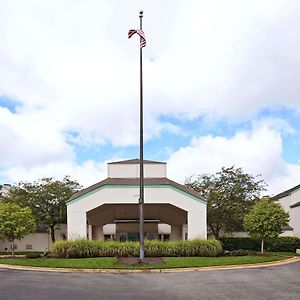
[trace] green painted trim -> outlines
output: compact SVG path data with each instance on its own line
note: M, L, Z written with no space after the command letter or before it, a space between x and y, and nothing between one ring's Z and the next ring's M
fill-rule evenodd
M85 194L67 202L66 204L67 206L72 204L80 200L97 192L105 188L137 188L140 186L136 185L112 185L108 184L101 187L91 191ZM171 185L167 185L166 184L162 185L145 185L145 188L169 188L182 194L189 197L190 198L206 205L208 203L207 202L190 194L175 187Z

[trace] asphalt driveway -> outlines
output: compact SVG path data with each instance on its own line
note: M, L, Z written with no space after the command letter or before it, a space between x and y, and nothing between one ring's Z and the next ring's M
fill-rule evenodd
M0 300L6 300L19 299L23 300L48 299L55 300L68 299L72 300L107 299L221 299L291 299L295 300L300 299L300 262L285 265L251 269L200 271L177 273L108 274L96 273L54 273L44 272L22 271L0 269Z

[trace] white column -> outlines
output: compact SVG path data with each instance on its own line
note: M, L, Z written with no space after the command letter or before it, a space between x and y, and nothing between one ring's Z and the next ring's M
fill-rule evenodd
M93 234L94 234L93 238L96 240L104 240L103 227L104 226L93 226Z
M89 223L88 227L88 231L89 235L88 233L89 239L90 240L92 240L93 236L92 224L91 226Z
M68 205L67 210L67 221L68 235L68 239L78 239L82 238L86 239L87 237L86 212L76 211L74 211L68 208L70 207Z
M207 232L206 213L206 208L205 206L205 210L192 211L188 211L188 239L197 239L195 238L207 239Z
M185 235L187 232L187 228L186 224L183 224L182 227L182 240L185 240Z
M181 240L182 238L182 225L171 225L171 231L170 240L172 241Z

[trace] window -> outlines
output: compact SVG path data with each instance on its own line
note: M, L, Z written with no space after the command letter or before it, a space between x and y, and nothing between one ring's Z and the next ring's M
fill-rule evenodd
M147 232L149 233L146 233L146 239L151 240L155 240L156 238L156 234L151 232Z
M140 236L139 233L133 232L133 233L131 232L129 233L128 234L128 241L139 241Z
M26 250L32 250L32 244L26 244Z

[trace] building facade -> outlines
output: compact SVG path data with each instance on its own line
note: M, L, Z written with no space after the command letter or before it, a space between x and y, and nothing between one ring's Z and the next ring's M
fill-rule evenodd
M288 212L290 217L289 226L283 229L286 229L282 235L289 236L294 236L300 238L300 185L298 185L294 187L285 191L274 196L274 199L279 202L286 212Z
M28 234L23 238L19 240L14 240L14 250L17 252L29 252L33 251L46 252L50 252L52 244L50 233L46 228L41 229L36 232ZM61 224L55 227L55 240L61 240L66 239L67 235L67 224ZM0 252L11 252L11 245L9 241L5 240L0 240Z
M67 205L67 213L68 239L85 238L93 240L115 239L119 241L139 239L139 208L138 204L139 192L139 159L108 163L108 177L104 180L97 183L73 195ZM167 178L166 163L144 160L145 191L144 200L145 237L149 239L175 240L201 238L206 238L207 234L206 217L206 201L196 192Z

